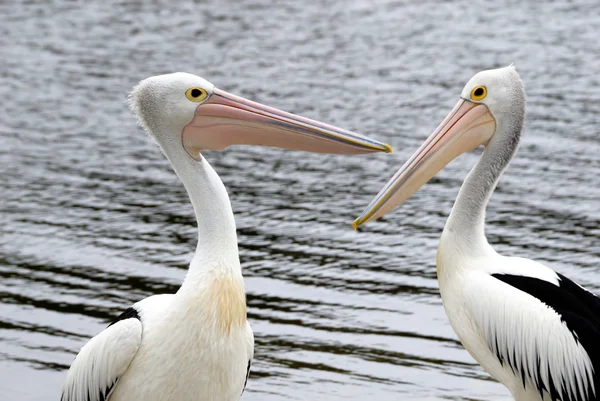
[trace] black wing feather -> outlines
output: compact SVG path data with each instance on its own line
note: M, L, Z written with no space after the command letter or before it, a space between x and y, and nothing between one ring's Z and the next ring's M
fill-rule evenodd
M569 398L561 400L559 397L560 391L555 385L560 382L559 378L550 378L550 388L545 388L544 382L539 382L538 392L542 395L542 390L546 390L552 400L561 401L599 401L600 384L600 298L585 289L566 277L557 273L559 280L559 285L540 279L526 276L506 274L491 274L497 279L533 296L554 310L560 316L561 320L571 332L575 341L579 342L588 354L594 369L594 387L596 391L595 395L589 391L587 399L582 400L579 394L568 394ZM538 378L540 373L540 363L538 363ZM511 361L504 361L500 362L508 362L513 367ZM523 367L519 367L523 372Z
M246 387L250 372L251 364L252 360L250 359L248 360L247 371L244 386L241 394L243 394Z
M130 318L135 318L139 320L141 320L137 310L133 307L129 307L107 326L108 327L112 326L113 325L119 321L124 320Z

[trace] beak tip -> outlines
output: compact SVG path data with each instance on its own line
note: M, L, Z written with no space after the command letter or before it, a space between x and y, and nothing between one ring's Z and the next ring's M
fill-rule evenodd
M385 149L386 153L391 154L393 153L393 150L391 146L387 144L383 144L383 146Z
M352 226L355 231L358 230L359 224L359 220L358 218L353 221Z

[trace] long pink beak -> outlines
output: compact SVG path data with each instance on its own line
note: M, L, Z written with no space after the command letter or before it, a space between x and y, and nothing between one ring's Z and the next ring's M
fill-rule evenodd
M486 145L495 132L496 122L486 105L471 102L461 99L445 119L422 145L388 182L357 219L353 223L354 229L367 222L381 217L403 203L407 199L438 173L441 169L461 154L472 150L481 145Z
M197 107L194 118L182 130L182 142L190 157L198 158L201 150L221 150L233 145L257 145L321 153L340 154L360 154L381 151L391 153L392 149L389 145L349 131L282 111L236 96L215 88L210 98Z

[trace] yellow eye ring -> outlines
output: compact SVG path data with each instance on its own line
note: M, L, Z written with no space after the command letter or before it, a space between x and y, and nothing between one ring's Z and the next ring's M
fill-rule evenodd
M472 91L470 95L471 99L477 101L483 100L487 95L487 90L485 86L476 86Z
M197 88L191 88L187 90L185 94L188 99L189 100L193 102L200 102L204 100L208 95L206 91L204 89L195 87Z

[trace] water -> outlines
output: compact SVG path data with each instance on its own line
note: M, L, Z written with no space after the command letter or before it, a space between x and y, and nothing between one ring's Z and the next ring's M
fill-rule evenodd
M488 377L457 341L441 306L434 268L437 241L462 180L478 155L462 156L398 210L356 234L349 225L380 188L453 106L464 84L478 70L515 63L526 84L529 102L527 127L520 152L501 181L488 209L488 237L500 252L534 258L600 292L600 144L598 139L600 120L600 3L572 2L400 1L308 2L255 0L242 3L211 0L200 2L70 2L10 1L0 4L0 140L2 212L0 251L0 400L32 401L58 399L66 371L78 349L126 307L151 294L176 292L195 246L195 224L188 198L164 157L136 125L124 102L131 87L144 77L181 70L204 76L219 87L254 100L371 135L393 145L395 153L352 157L305 154L273 149L241 147L206 154L230 192L239 230L240 253L248 291L249 317L257 339L255 361L244 400L287 400L508 399L508 391Z

